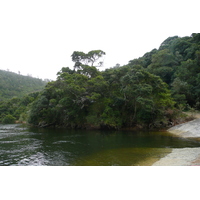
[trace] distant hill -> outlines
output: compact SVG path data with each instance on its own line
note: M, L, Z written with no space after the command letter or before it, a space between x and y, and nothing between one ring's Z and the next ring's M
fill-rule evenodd
M38 91L43 90L47 82L44 81L38 78L32 78L34 77L20 75L13 72L6 71L2 70L0 70L0 101L9 99L15 97L21 97L29 93Z

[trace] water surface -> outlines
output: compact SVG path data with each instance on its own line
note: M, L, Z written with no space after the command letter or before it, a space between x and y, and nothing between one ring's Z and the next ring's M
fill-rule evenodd
M36 165L59 166L108 166L119 166L142 165L150 165L157 160L170 152L172 148L196 147L200 147L200 142L194 140L175 137L166 132L155 132L133 131L95 131L77 130L55 129L44 129L23 127L22 125L13 124L11 125L0 125L0 165L6 166L11 165L17 166Z

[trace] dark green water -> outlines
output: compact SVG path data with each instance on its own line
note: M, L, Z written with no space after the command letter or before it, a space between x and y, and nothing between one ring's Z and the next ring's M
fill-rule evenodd
M12 124L14 125L0 125L0 165L5 166L12 165L16 166L21 165L37 165L60 166L86 166L119 166L142 165L149 165L170 152L172 148L196 147L200 147L200 142L190 139L185 139L172 136L166 132L145 132L123 131L90 131L58 129L40 129L23 127L20 125Z

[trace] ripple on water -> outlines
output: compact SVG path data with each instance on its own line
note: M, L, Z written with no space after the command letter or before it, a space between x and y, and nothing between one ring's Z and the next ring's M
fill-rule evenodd
M66 143L75 144L75 142L73 141L61 140L62 141L58 141L51 143L54 144L59 144Z
M5 132L0 132L0 138L1 140L7 138L12 138L13 141L13 136L15 138L20 137L29 136L29 133L24 131L25 132L19 131L3 131Z
M31 166L43 166L48 165L48 161L49 162L45 157L45 155L41 152L37 152L37 153L28 157L22 158L17 164L17 165L22 166L28 165Z
M0 141L0 144L8 144L17 143L19 141L15 141L9 140L11 141Z
M65 166L69 165L68 160L70 156L71 153L69 152L63 152L65 153L57 152L51 152L47 153L37 152L37 153L30 156L26 156L22 158L19 159L21 160L14 165L23 166Z
M27 129L26 127L23 127L19 124L0 124L0 132L15 131L13 132L18 131L23 131Z

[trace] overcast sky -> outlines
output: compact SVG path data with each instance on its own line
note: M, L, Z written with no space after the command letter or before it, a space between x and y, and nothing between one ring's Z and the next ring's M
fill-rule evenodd
M92 50L102 50L106 52L104 63L104 68L109 68L114 66L118 63L122 65L127 64L129 60L143 56L143 54L159 46L164 40L170 36L189 36L193 33L199 32L199 2L192 0L188 1L170 0L102 0L99 1L93 0L0 0L0 69L9 70L15 72L19 72L24 75L30 74L35 77L44 78L55 80L57 72L63 67L74 67L71 58L71 54L75 51L82 51L86 53Z

